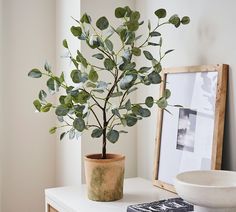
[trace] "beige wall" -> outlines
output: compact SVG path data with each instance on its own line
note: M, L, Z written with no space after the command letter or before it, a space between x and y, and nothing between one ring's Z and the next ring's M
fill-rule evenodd
M206 1L202 0L196 1L183 0L163 1L150 0L144 1L140 0L136 0L137 9L140 10L143 18L150 18L153 22L155 18L153 14L155 8L162 7L166 7L170 13L176 13L182 15L188 14L192 20L190 25L180 30L175 30L171 27L166 27L163 31L165 38L164 46L168 49L177 49L165 59L164 65L167 67L189 65L213 64L222 63L226 63L230 65L228 100L226 119L224 143L223 168L232 170L236 170L236 147L235 138L236 116L235 112L236 96L236 86L235 88L236 75L234 71L236 68L236 44L235 40L236 34L235 21L234 17L236 4L234 0L223 1L219 0L212 0ZM156 109L151 119L141 122L138 126L137 134L138 138L138 175L150 179L152 178L155 132L156 134ZM140 100L148 94L152 94L158 97L158 88L150 88L145 89L137 96ZM158 54L154 50L153 55ZM144 63L141 59L140 63Z
M42 67L47 59L55 69L55 0L39 0L3 0L3 14L4 20L3 37L4 41L3 47L4 51L3 58L3 72L0 77L3 81L3 97L0 104L3 106L3 115L0 120L4 124L3 129L4 152L3 157L3 205L2 212L30 212L28 211L40 212L44 211L44 190L46 187L55 186L55 137L49 135L48 130L55 122L53 115L36 113L32 104L33 100L37 97L39 89L43 87L46 89L45 83L39 80L29 79L27 76L28 71L34 67Z

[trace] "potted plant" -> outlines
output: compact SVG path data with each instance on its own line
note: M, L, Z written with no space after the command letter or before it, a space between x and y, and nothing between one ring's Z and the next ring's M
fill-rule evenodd
M88 47L93 49L95 54L91 55L99 61L95 64L92 64L89 59L84 57L82 53L78 50L76 55L72 55L70 51L66 40L63 41L63 45L68 51L70 55L69 58L74 65L74 69L70 72L71 84L65 80L63 71L59 76L53 73L47 62L44 66L44 71L37 69L33 69L28 73L28 77L37 78L44 76L48 79L46 84L51 94L60 92L58 98L59 102L57 106L46 99L47 94L43 89L39 93L38 99L33 102L34 105L39 112L47 112L55 108L55 113L62 126L54 127L50 129L50 133L55 133L57 129L62 127L66 129L60 136L61 139L68 134L71 140L85 130L91 130L91 136L94 138L101 138L102 144L102 149L101 154L87 155L85 158L86 180L88 188L88 197L93 200L100 201L109 201L121 199L123 195L124 161L124 156L107 153L106 147L107 141L113 143L117 142L121 133L128 133L120 128L121 126L128 127L134 126L138 121L151 115L150 109L154 104L165 110L168 104L167 101L171 94L170 90L165 90L164 96L156 100L152 96L147 96L142 103L131 102L129 95L140 87L140 85L147 86L154 84L160 84L162 81L161 73L162 69L161 62L165 56L173 50L162 52L162 36L159 30L163 25L173 25L177 28L182 24L188 24L190 21L189 17L185 16L181 18L177 15L173 15L166 19L166 9L159 9L155 11L156 19L156 26L152 27L150 21L147 24L148 33L144 39L141 35L137 34L138 29L144 25L144 21L140 21L140 12L131 10L128 6L115 8L115 17L122 21L118 27L111 26L108 19L104 16L98 19L94 25L89 15L85 13L80 20L75 20L76 26L71 27L72 34L81 41L86 43ZM151 64L147 67L137 67L134 59L143 55ZM147 49L152 46L157 47L158 56L156 59ZM110 37L116 37L120 42L120 46L114 46ZM101 73L111 75L111 81L102 80ZM89 117L94 115L95 123L91 122ZM101 112L101 116L97 113L97 109ZM112 104L115 98L117 104Z

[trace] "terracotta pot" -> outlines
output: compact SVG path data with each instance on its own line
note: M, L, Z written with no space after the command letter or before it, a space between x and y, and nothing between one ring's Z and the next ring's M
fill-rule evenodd
M100 201L113 201L121 199L123 196L123 184L124 176L125 156L114 154L107 154L107 159L101 159L101 154L94 154L90 155L86 155L84 159L85 163L85 172L87 188L88 196L89 200Z

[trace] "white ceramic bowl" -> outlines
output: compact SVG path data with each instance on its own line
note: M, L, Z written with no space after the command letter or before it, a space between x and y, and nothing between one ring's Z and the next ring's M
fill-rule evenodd
M236 172L217 170L212 170L210 171L193 171L181 173L176 176L175 181L175 187L177 192L180 197L189 202L195 205L203 207L212 208L236 208Z

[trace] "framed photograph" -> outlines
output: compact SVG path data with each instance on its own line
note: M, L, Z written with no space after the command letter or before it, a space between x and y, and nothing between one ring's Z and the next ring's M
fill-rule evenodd
M153 183L157 186L173 192L175 192L173 184L174 177L181 172L195 170L200 170L221 169L224 125L226 94L227 85L228 65L211 65L169 68L163 70L163 82L160 89L160 96L162 96L167 88L171 91L171 95L168 99L168 103L167 110L159 109L158 116L154 170L154 176Z

